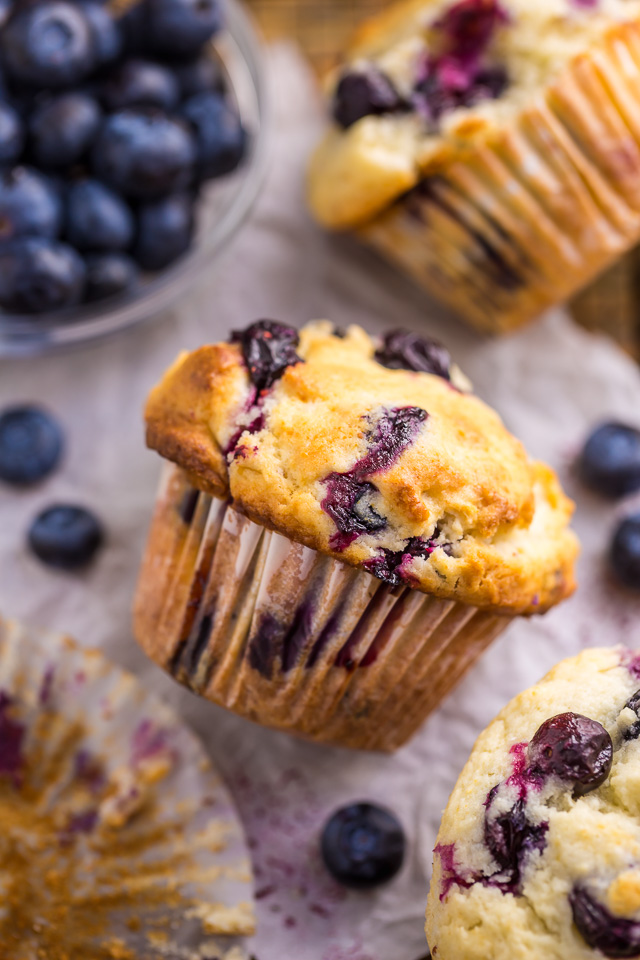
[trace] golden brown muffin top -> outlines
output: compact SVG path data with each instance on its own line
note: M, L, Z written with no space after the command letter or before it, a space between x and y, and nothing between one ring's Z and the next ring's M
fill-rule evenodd
M317 221L333 229L349 229L366 224L427 177L440 172L480 142L501 134L552 85L562 82L572 60L585 55L621 22L637 19L640 14L639 0L402 0L364 23L347 51L341 66L328 81L332 122L310 165L309 202Z
M146 411L148 445L189 472L194 485L219 497L230 497L251 519L298 542L366 570L393 584L406 584L430 594L504 612L542 612L571 593L577 541L567 526L573 509L551 469L528 458L521 444L508 432L495 412L455 384L466 384L442 346L400 330L377 342L355 325L339 336L329 322L310 323L300 331L262 320L234 336L231 342L207 346L179 357L150 396Z

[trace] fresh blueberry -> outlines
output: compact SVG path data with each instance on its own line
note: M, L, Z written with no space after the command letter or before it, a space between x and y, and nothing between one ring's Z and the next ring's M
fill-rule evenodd
M321 848L324 861L329 871L341 884L358 889L367 889L388 882L398 873L403 863L405 850L405 836L399 821L390 811L369 803L358 803L340 808L329 820L322 831Z
M109 11L106 5L95 0L82 0L82 8L90 26L97 65L101 66L114 61L120 56L123 48L123 39L119 24Z
M66 223L66 239L79 251L114 251L127 249L132 243L134 232L134 220L132 212L123 199L105 185L96 180L86 179L73 184L69 190L67 198Z
M280 378L288 367L301 361L295 349L299 342L298 332L294 329L270 320L259 320L244 330L233 332L231 342L240 343L251 381L258 391L270 388L276 380Z
M628 588L635 590L640 590L640 513L635 513L622 521L616 529L610 550L610 562L614 573L619 581Z
M576 713L568 712L549 719L542 724L529 744L528 759L532 772L537 775L554 776L573 785L575 796L581 796L599 787L609 776L613 754L611 737L602 725L596 721Z
M50 475L58 464L62 453L63 445L63 434L58 424L45 410L32 406L9 408L0 414L0 479L8 483L19 485L27 485L35 483Z
M183 114L195 130L197 146L197 158L198 172L201 179L213 178L232 172L240 164L246 149L247 136L237 112L224 97L216 93L199 93L188 99L183 106Z
M141 205L138 216L138 230L134 253L136 260L144 270L155 271L162 270L184 254L191 244L194 224L194 201L188 193L177 193L148 204Z
M598 951L606 957L613 958L636 958L640 953L640 923L635 921L614 915L594 898L585 887L578 885L568 894L574 922L582 938L591 949Z
M15 2L15 0L0 0L0 29L2 29L8 20L11 13L12 13Z
M194 57L221 27L222 19L219 0L146 0L148 43L157 54L173 58L183 58Z
M179 84L183 100L198 94L203 93L224 93L226 88L225 77L221 63L211 54L207 53L195 60L176 65L174 72Z
M77 304L82 298L85 279L85 268L82 260L75 250L67 245L37 237L23 237L0 246L0 306L7 311L22 314L35 314L62 309Z
M508 809L497 803L500 787L494 787L487 798L484 831L485 843L504 876L506 884L519 888L524 860L530 852L544 850L548 823L532 824L527 818L525 800L520 798Z
M132 291L137 285L139 277L139 271L133 260L125 254L119 253L92 254L86 258L86 278L85 301L93 302L107 299L111 297Z
M69 92L45 101L36 108L30 119L29 128L33 157L38 164L46 166L68 166L76 163L85 155L97 135L101 119L101 110L96 100L89 95L79 92Z
M598 427L589 437L578 460L579 473L585 484L597 492L610 497L620 497L634 492L640 489L640 430L618 422L609 422Z
M18 159L23 151L25 139L24 127L17 112L10 104L0 101L0 165L14 164Z
M334 95L333 108L333 116L337 123L344 128L348 128L364 117L370 115L379 115L403 109L403 101L385 73L370 65L367 69L343 74L339 81Z
M196 155L196 146L193 136L185 124L160 113L137 110L128 110L114 113L104 123L93 150L93 168L97 176L125 195L137 199L155 199L188 186L193 174Z
M83 508L71 505L55 505L45 510L36 517L29 532L29 544L34 554L46 565L67 570L74 570L88 565L104 541L104 533L101 524L94 514Z
M132 4L120 18L119 23L125 54L131 56L138 56L146 52L148 36L146 6L145 2L138 2Z
M0 173L0 242L23 236L37 236L53 239L59 234L62 216L61 205L59 197L49 181L39 173L27 167L15 167Z
M400 329L387 332L384 336L382 344L375 354L375 359L382 365L390 369L401 369L434 374L449 381L451 368L451 357L448 351L436 341L429 338L421 337L417 334L410 331Z
M94 39L89 21L80 4L58 0L47 2L17 4L0 36L0 53L8 75L14 82L34 85L44 88L68 86L79 82L90 73L95 64Z
M102 93L106 107L111 111L121 110L131 107L156 107L168 111L172 110L178 103L180 92L177 79L169 69L153 62L137 59L131 59L125 61L113 70L104 84Z

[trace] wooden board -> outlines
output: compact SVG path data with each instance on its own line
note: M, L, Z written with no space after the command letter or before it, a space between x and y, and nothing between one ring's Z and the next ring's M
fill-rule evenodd
M348 39L360 21L389 5L389 0L247 0L267 40L293 37L300 45L318 72L322 73L335 64ZM640 247L622 260L576 298L571 305L572 312L578 321L589 329L606 331L627 350L640 360Z

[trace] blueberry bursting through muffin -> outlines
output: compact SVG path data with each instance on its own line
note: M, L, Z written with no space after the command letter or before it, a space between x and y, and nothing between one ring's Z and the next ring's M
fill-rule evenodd
M372 477L388 469L415 440L429 413L418 407L385 409L374 417L367 417L368 427L365 434L367 453L346 473L333 472L325 478L326 495L321 506L338 528L329 542L333 550L341 552L362 535L374 533L387 528L387 519L376 510L375 501L378 492ZM225 453L233 459L246 454L245 446L239 443L241 436L256 433L264 427L263 405L269 391L289 366L302 362L296 351L299 339L295 329L270 320L260 320L244 330L233 332L232 341L240 344L251 382L254 388L248 402L248 422L235 431ZM403 329L385 333L374 357L384 367L433 374L451 382L451 358L449 352L437 342ZM403 566L412 558L429 556L437 546L448 551L452 545L438 543L440 532L437 528L429 540L413 536L400 551L383 550L363 564L371 574L392 585L410 582L410 575L404 573ZM192 515L195 503L184 505Z
M528 819L527 804L529 794L551 787L551 796L570 790L575 800L602 786L610 774L614 749L610 735L599 722L575 713L563 713L544 722L529 743L516 744L510 749L514 759L512 776L492 788L485 800L484 841L496 865L496 871L490 874L465 871L456 862L455 844L439 845L435 851L442 861L443 877L440 899L444 900L453 886L467 889L477 883L500 889L503 893L522 894L522 871L528 859L544 850L549 823ZM613 915L597 898L583 881L575 884L569 895L569 903L576 929L589 947L611 958L634 958L640 956L640 922ZM622 731L620 743L638 739L640 735L640 689L625 703L625 708L634 712L639 719Z
M441 118L455 109L472 106L482 100L499 98L508 86L508 74L503 66L487 62L488 47L498 28L510 19L498 0L462 0L450 8L430 26L437 40L438 52L430 51L420 62L410 96L401 96L388 76L372 64L358 70L344 73L337 86L333 106L334 119L345 130L365 116L413 111L422 117L429 131L437 132Z

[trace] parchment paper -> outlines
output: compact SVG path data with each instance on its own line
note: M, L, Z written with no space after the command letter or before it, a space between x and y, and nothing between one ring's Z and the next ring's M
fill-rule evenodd
M500 341L483 340L446 314L371 253L344 239L328 239L310 222L302 201L305 158L321 127L321 105L307 69L292 49L281 47L270 52L276 123L269 180L251 219L203 283L176 312L116 340L69 354L0 363L0 408L17 401L41 401L53 410L67 429L68 450L62 470L34 492L0 489L0 607L7 615L73 633L84 645L101 645L113 659L133 669L187 717L202 736L234 792L245 821L255 859L260 927L254 949L257 960L417 960L426 953L423 920L433 843L441 810L478 733L509 698L535 681L558 660L587 645L625 643L640 646L640 600L616 588L608 578L603 558L616 514L625 508L589 495L572 475L571 461L589 427L604 417L615 416L640 424L640 371L606 339L582 332L558 309L520 333ZM395 324L426 330L446 342L482 397L495 406L532 453L556 466L567 490L577 501L576 527L584 545L577 596L546 617L515 623L407 747L391 758L313 746L256 727L196 699L173 684L138 651L131 636L130 606L159 471L158 458L144 449L141 412L146 393L178 351L215 340L261 316L296 324L326 316L343 325L356 321L376 332ZM326 875L318 855L318 833L327 815L339 804L362 798L385 803L400 815L410 841L407 861L397 881L373 894L346 893ZM37 510L59 499L95 507L108 528L108 546L86 575L55 574L30 557L24 546L27 527Z

